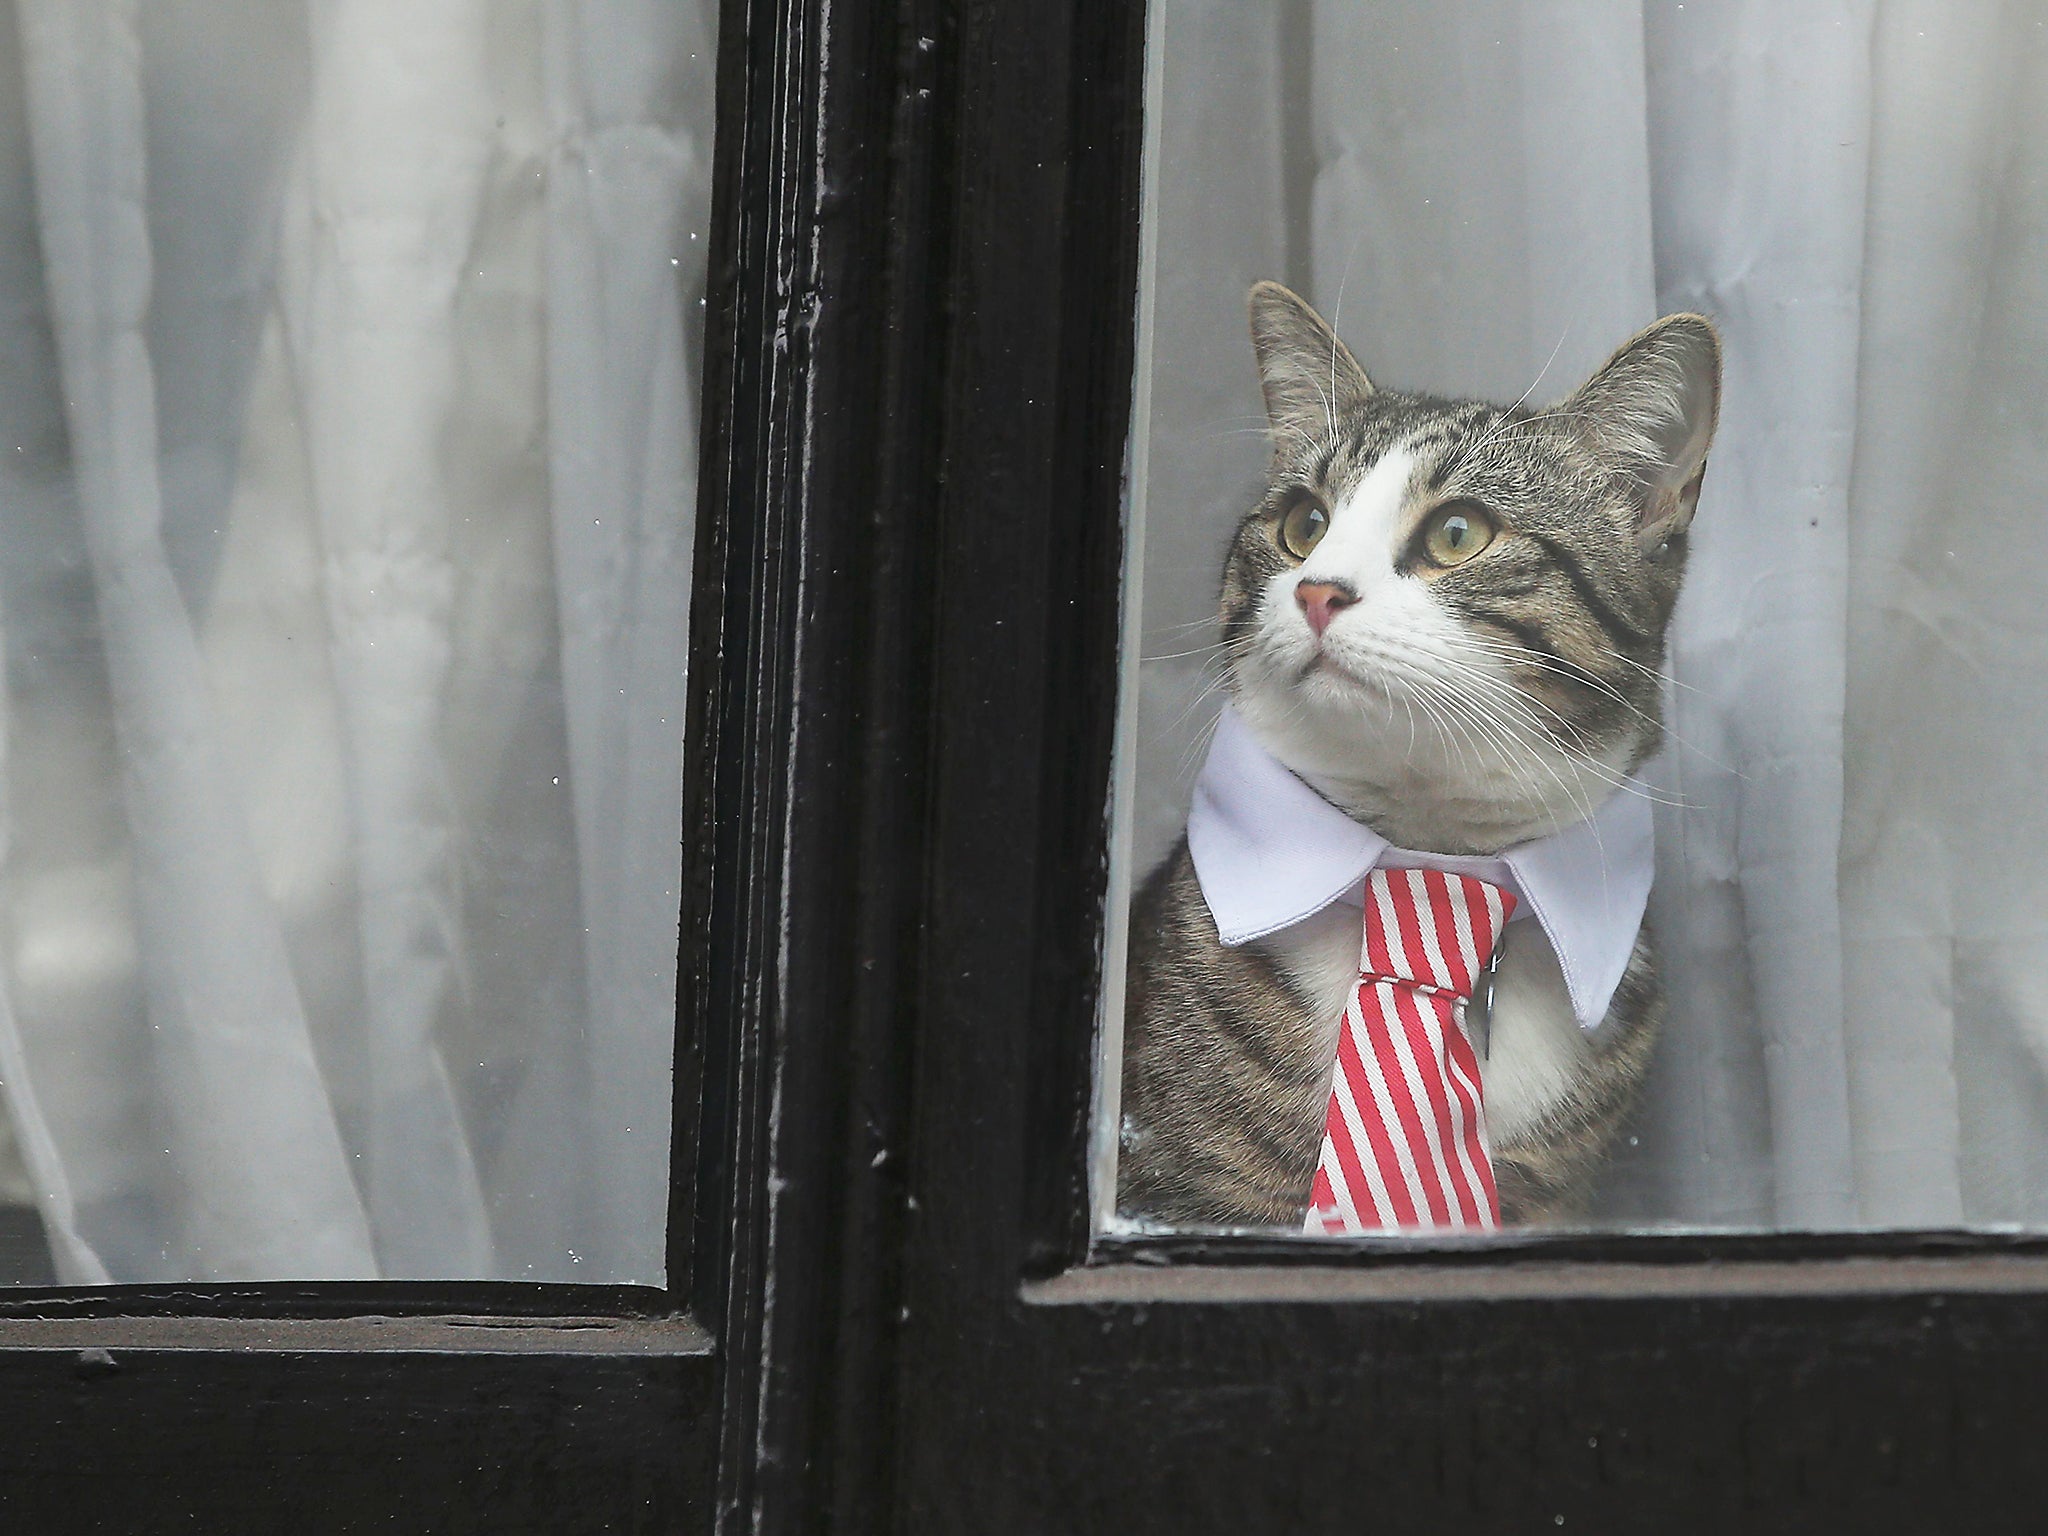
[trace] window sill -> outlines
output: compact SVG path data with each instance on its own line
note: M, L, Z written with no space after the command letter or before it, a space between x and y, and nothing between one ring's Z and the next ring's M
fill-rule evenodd
M1021 1286L1022 1300L1040 1306L1158 1303L1438 1301L1592 1298L1764 1297L2048 1292L2048 1234L1941 1231L1937 1232L1797 1233L1518 1234L1425 1243L1411 1238L1301 1241L1269 1235L1197 1234L1101 1237L1084 1265Z

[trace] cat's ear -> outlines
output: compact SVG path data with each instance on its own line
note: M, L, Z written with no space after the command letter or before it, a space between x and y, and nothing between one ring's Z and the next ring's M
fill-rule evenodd
M1698 314L1678 314L1659 320L1627 343L1558 411L1572 414L1589 433L1604 456L1621 464L1641 485L1637 530L1643 551L1653 554L1687 529L1697 506L1707 456L1717 423L1721 372L1721 346L1713 322Z
M1303 438L1320 441L1328 438L1347 413L1373 391L1368 377L1332 329L1306 301L1278 282L1260 281L1251 288L1246 302L1275 451Z

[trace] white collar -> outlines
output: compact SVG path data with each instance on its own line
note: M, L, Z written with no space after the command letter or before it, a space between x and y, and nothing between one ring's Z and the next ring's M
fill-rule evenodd
M1511 847L1495 858L1431 854L1399 849L1324 799L1265 750L1232 708L1225 706L1195 790L1186 829L1195 871L1223 944L1234 947L1297 924L1344 897L1358 900L1364 878L1375 866L1441 868L1489 879L1516 893L1537 920L1556 954L1580 1025L1590 1030L1600 1023L1628 965L1647 902L1654 866L1653 819L1646 797L1612 794L1592 818L1554 834Z

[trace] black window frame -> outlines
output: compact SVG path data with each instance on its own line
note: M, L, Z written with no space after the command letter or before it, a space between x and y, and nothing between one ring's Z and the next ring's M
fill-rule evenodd
M1454 1250L1090 1234L1087 1167L1133 355L1145 21L1143 0L726 0L719 47L719 124L684 795L686 846L669 1289L307 1284L9 1292L0 1304L0 1514L9 1530L1241 1532L1256 1530L1697 1530L2026 1528L2048 1304L2048 1243L1981 1233L1615 1238L1517 1236Z

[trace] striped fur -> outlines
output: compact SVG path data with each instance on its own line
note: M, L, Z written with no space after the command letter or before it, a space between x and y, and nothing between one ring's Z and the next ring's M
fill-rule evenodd
M1544 411L1378 390L1318 315L1276 284L1252 292L1253 329L1275 447L1267 491L1239 525L1220 582L1218 657L1232 702L1265 747L1326 797L1401 847L1488 854L1587 817L1609 793L1640 792L1631 775L1660 746L1663 649L1718 403L1719 343L1707 320L1673 316L1629 342L1575 395ZM1356 912L1342 907L1269 940L1229 950L1220 945L1183 842L1135 897L1127 996L1119 1207L1125 1214L1170 1223L1298 1227L1317 1158L1342 1000L1356 973ZM1555 959L1523 924L1503 966L1484 1078L1505 1220L1566 1220L1585 1210L1603 1154L1628 1117L1664 1008L1647 930L1602 1026L1588 1037L1574 1022ZM1482 509L1499 531L1478 556L1445 567L1429 558L1423 541L1431 520L1459 507ZM1289 549L1282 525L1304 497L1327 511L1327 534L1304 554ZM1340 590L1348 602L1318 634L1295 590L1307 582Z
M1319 1151L1341 1010L1289 972L1271 946L1257 943L1232 949L1219 944L1184 841L1140 889L1132 913L1133 950L1127 990L1119 1206L1125 1213L1171 1223L1300 1227Z

